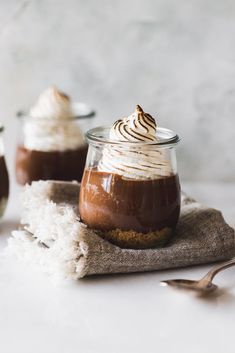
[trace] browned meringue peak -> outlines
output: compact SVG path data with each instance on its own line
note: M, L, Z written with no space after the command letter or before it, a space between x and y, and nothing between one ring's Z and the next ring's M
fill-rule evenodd
M134 141L138 142L145 141L154 141L157 139L156 134L156 128L157 128L155 119L149 114L144 112L140 105L137 105L134 113L132 113L129 117L117 120L113 125L110 132L110 138L114 140L121 141Z
M119 142L119 144L107 145L103 150L101 159L98 166L98 170L106 172L119 174L126 178L137 179L154 179L164 175L171 175L171 167L166 154L151 143L157 141L156 129L157 129L155 119L149 114L144 112L142 108L137 104L135 112L128 117L120 119L115 122L110 130L110 139ZM137 142L130 144L125 144L125 142Z
M53 85L50 89L53 91L54 95L57 100L63 100L68 103L70 104L71 100L69 95L68 95L64 92L58 89L54 86Z
M51 86L41 93L36 103L30 111L30 116L34 118L48 118L57 119L72 118L73 114L70 97L66 94L55 87Z

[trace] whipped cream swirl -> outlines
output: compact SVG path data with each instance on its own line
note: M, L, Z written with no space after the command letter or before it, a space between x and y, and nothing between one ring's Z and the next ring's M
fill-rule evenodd
M24 143L25 147L32 150L47 151L61 151L78 148L85 143L82 132L77 124L73 119L74 114L69 96L58 90L54 87L48 87L39 97L37 103L30 109L30 117L25 119L24 124Z
M98 165L98 170L101 171L115 173L121 175L126 178L135 179L154 179L163 176L167 176L172 174L171 164L167 155L167 151L150 144L146 144L144 143L157 141L157 126L154 118L149 114L144 112L138 104L135 111L129 117L117 120L113 125L110 131L110 139L114 141L123 142L123 144L112 144L104 146L102 157ZM137 142L135 144L125 145L125 142Z

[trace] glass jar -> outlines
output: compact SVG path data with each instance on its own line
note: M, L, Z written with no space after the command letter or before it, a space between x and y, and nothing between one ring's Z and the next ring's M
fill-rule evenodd
M9 180L7 168L5 160L4 151L3 137L3 133L4 129L3 126L0 126L0 219L2 218L7 204L9 193Z
M79 211L81 219L88 227L99 232L101 236L115 244L127 248L150 248L162 245L171 237L179 219L181 194L176 160L175 147L179 141L179 137L172 131L164 128L157 128L158 140L153 142L121 142L109 140L110 127L100 127L88 131L87 136L89 147L84 174L82 180L79 201Z
M17 146L15 167L16 173L16 178L18 183L23 185L38 180L56 180L69 181L76 180L80 182L82 177L85 164L88 147L83 134L79 121L87 117L91 117L91 115L82 118L76 117L61 119L36 119L29 116L21 116L19 120L20 138Z

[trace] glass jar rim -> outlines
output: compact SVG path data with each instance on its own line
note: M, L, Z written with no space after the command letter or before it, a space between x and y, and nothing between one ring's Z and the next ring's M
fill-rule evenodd
M134 146L132 145L139 146L148 146L169 147L174 146L178 144L180 140L179 136L173 131L169 129L161 127L157 127L157 132L158 140L156 141L119 141L113 140L109 138L109 132L111 128L111 126L98 126L100 127L93 128L87 131L86 133L86 137L88 140L88 142L94 143L122 145L129 146Z
M79 117L81 116L75 116L63 118L58 118L52 119L47 117L43 117L37 118L33 117L28 114L27 114L19 113L21 114L17 114L17 118L21 121L36 121L34 122L47 121L49 122L54 121L69 122L79 120L93 117L94 115L85 116Z
M80 120L89 118L93 118L96 114L96 111L91 107L87 104L83 102L79 102L73 101L72 103L71 101L72 113L73 115L70 117L59 119L62 120L70 120L68 121ZM20 109L20 110L16 112L16 116L21 119L25 119L44 120L49 120L49 118L45 116L46 117L38 118L32 117L30 114L30 110L28 110Z

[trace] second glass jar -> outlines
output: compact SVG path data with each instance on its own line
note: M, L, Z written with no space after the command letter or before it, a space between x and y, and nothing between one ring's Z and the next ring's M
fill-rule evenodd
M15 166L16 172L16 178L19 184L24 184L39 180L57 180L70 181L74 180L81 181L85 164L88 146L78 124L79 118L60 119L56 120L44 119L37 119L27 116L19 119L20 139L18 143L16 154L16 162Z

